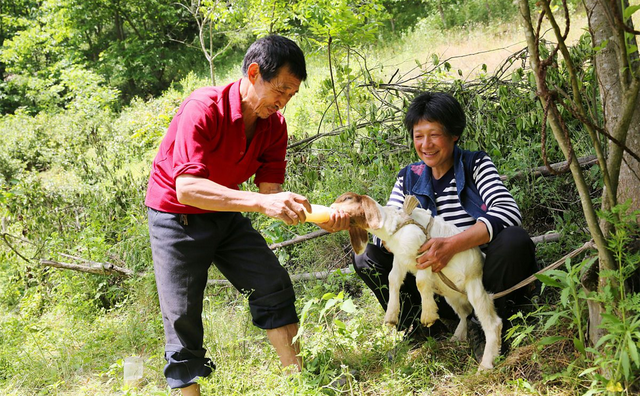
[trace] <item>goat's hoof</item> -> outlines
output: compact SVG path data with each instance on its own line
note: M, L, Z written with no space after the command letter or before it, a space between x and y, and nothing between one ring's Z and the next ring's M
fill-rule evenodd
M450 339L451 342L463 342L467 340L466 334L459 336L461 335L454 334Z
M491 364L491 365L480 364L478 368L478 372L482 372L491 370L495 367Z
M393 326L397 325L398 321L398 315L386 314L384 318L384 322L389 325L393 325Z
M423 325L427 327L431 327L439 318L439 316L437 315L422 315L420 320Z

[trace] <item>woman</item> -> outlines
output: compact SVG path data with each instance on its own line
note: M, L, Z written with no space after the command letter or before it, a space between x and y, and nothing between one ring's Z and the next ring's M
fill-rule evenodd
M460 234L446 238L431 238L420 248L416 266L422 270L429 267L435 272L442 270L456 253L479 245L486 255L482 282L489 292L496 293L507 289L533 273L536 267L534 245L526 231L520 227L522 220L517 204L500 179L495 166L486 153L462 150L457 146L466 125L465 114L459 102L449 93L422 93L411 102L403 123L412 136L415 149L421 161L408 165L399 172L387 205L401 207L406 195L415 195L423 206L463 230ZM374 240L375 244L369 244L364 253L354 259L355 270L374 293L385 311L388 297L388 275L392 267L393 256ZM415 339L428 333L419 324L420 296L415 284L415 277L408 275L401 290L402 306L398 329L407 331ZM508 319L514 312L517 306L526 303L527 291L521 289L495 301L497 312L504 322L503 335L509 326ZM457 319L453 311L442 298L438 303L440 316L445 319ZM481 332L477 320L469 318L470 338L473 342ZM430 336L447 327L441 324L431 328ZM482 354L481 340L472 346Z

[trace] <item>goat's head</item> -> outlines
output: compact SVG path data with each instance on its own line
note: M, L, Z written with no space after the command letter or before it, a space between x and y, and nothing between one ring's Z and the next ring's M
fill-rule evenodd
M356 254L362 254L366 246L368 239L367 229L375 230L382 227L382 216L377 202L367 195L359 195L352 192L347 192L338 197L331 206L332 209L339 209L348 214L351 222L349 232L351 244Z

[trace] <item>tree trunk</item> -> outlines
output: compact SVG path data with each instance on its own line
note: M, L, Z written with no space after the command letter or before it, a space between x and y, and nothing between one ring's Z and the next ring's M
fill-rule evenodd
M583 211L591 234L598 248L599 266L598 271L593 273L584 283L586 287L592 290L600 289L604 284L604 279L599 276L602 271L615 269L616 264L606 242L606 234L598 222L593 203L589 195L589 189L585 182L579 166L573 158L570 168L580 195ZM541 62L537 38L531 17L530 6L527 0L520 0L519 4L523 19L530 57L530 61L539 91L543 93L540 97L543 107L547 108L547 98L544 94L548 89L544 71ZM570 159L574 154L568 150L568 143L565 139L560 123L562 119L553 102L549 108L548 121L555 137L566 158ZM599 304L588 301L590 317L589 338L593 346L604 335L603 330L598 328L602 318L603 307ZM619 162L617 168L615 159L610 158L620 149L610 146L610 156L607 160L607 166L604 170L610 176L612 189L617 190ZM619 134L618 141L625 142L626 130L623 122L615 125L615 133ZM605 117L616 117L621 113L625 113L620 106L605 114ZM549 20L553 22L553 17L548 3L542 2ZM601 86L601 92L604 98L608 98L608 87ZM558 29L555 36L562 43L563 37ZM590 17L601 14L592 10L588 13ZM614 68L613 75L618 76L620 71ZM603 194L603 201L608 201L607 196ZM610 58L605 58L606 63L611 62ZM582 95L579 91L573 95ZM631 99L627 95L626 100ZM611 199L615 201L615 197Z
M602 48L595 53L595 64L604 116L604 127L616 139L624 144L635 153L640 152L640 102L638 98L638 81L634 81L628 62L625 39L620 27L611 23L615 21L613 8L605 9L601 0L585 0L590 30L594 47ZM640 209L640 198L637 193L640 189L640 164L613 142L608 142L607 168L613 185L616 190L616 203L622 203L630 199L632 202L630 210ZM589 340L594 344L605 334L599 327L604 309L603 305L587 299L589 310ZM591 279L584 280L583 285L591 291L604 286L604 280L597 274L591 273ZM606 237L611 231L612 225L601 221L601 226ZM622 15L621 2L610 2L606 7L616 4L618 15ZM606 211L611 209L608 200L603 199L602 209ZM636 74L639 68L631 66ZM608 193L605 189L603 196Z
M633 85L629 78L629 73L624 70L627 65L621 63L626 56L626 47L619 48L623 43L617 42L614 38L619 36L600 0L586 0L585 3L594 47L602 47L595 55L595 62L601 99L603 104L605 129L635 153L640 153L640 101L637 94L633 92ZM617 203L622 203L628 200L632 201L631 210L640 209L640 164L628 154L623 154L622 149L610 141L607 165L611 173L611 178L616 186ZM632 106L631 119L625 119L623 112L625 105ZM628 128L619 128L623 123L628 123ZM617 13L621 15L621 6ZM604 210L611 209L603 206Z
M442 0L438 0L437 5L437 6L442 23L443 27L444 28L446 29L447 28L447 24L443 9Z

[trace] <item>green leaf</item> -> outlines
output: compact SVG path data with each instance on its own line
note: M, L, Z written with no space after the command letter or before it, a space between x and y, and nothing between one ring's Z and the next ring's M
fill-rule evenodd
M633 14L640 9L640 5L634 5L626 8L623 13L623 16L625 20L631 17L632 13Z
M559 341L566 340L568 340L568 338L563 336L552 336L548 337L545 337L541 339L538 343L541 347L542 346L553 344Z
M322 296L322 300L328 300L333 298L337 296L333 293L329 292L327 293L326 293Z
M599 46L594 47L595 52L600 51L605 48L606 48L608 44L608 40L604 40Z
M581 372L578 376L580 377L585 375L590 374L590 373L600 369L599 367L590 367Z
M625 378L629 378L630 370L630 365L629 356L627 352L623 350L620 354L620 358L621 366L622 366Z
M348 299L342 303L341 306L341 310L346 312L349 313L353 313L357 310L354 304L352 299Z
M336 326L338 328L342 330L346 330L346 324L338 319L334 319L334 323Z
M549 318L545 324L544 329L545 330L547 330L555 325L558 321L561 316L563 316L562 312L556 312Z
M338 303L338 300L336 299L330 299L325 305L323 312L329 309Z
M563 285L555 279L552 278L545 274L536 274L535 276L544 284L549 286L561 288Z
M614 339L616 337L612 334L607 334L599 339L596 345L596 348L598 348L605 343L610 340Z
M569 288L563 288L561 294L561 302L564 307L567 307L569 304L569 298L571 291L571 289Z
M604 320L605 318L605 320L613 325L618 325L622 324L622 321L615 315L607 313L602 313L601 315Z
M583 344L581 340L578 338L574 338L573 341L574 346L578 352L579 351L582 355L583 354L585 353L585 349Z
M632 359L636 366L636 367L640 367L640 357L638 353L637 346L633 340L629 335L627 338L629 353Z
M311 307L316 301L316 299L312 299L308 301L307 301L304 306L301 313L300 318L301 324L304 323L305 319L308 317L308 313Z

